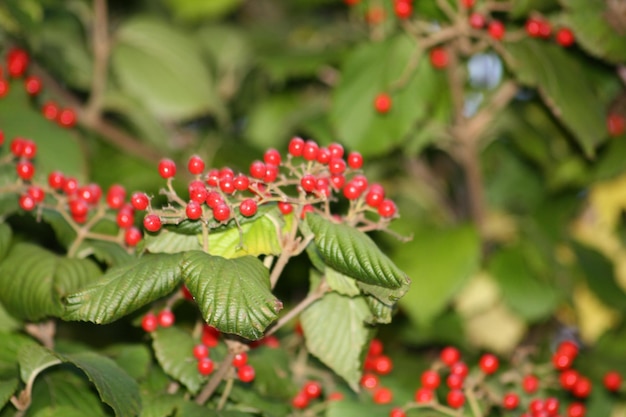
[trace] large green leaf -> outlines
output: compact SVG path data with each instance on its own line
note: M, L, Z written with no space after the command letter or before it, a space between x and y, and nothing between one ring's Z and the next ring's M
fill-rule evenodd
M18 354L18 360L20 368L20 377L24 383L32 385L32 383L39 373L50 367L54 366L62 362L55 354L46 348L37 344L30 344L21 348Z
M29 338L21 334L3 331L0 331L0 340L2 340L2 349L0 349L0 379L11 379L14 377L19 377L20 375L18 364L18 355L20 351L31 345L36 345L36 342Z
M173 291L179 283L181 277L180 262L182 258L182 254L151 254L142 257L130 263L109 269L98 282L66 297L66 310L65 319L70 320L90 321L97 323L106 323L114 321L135 310Z
M66 362L71 363L83 371L94 385L99 394L102 401L112 407L117 417L130 417L138 415L141 409L141 401L138 384L127 374L112 360L108 358L92 352L85 352L69 355L59 356Z
M108 347L103 351L101 353L112 359L127 373L135 380L140 380L146 377L152 364L152 355L150 349L143 344L116 344Z
M415 324L426 325L439 315L472 274L478 269L480 258L480 241L475 229L469 226L462 226L446 230L434 229L424 229L416 231L414 239L410 242L398 245L394 253L394 260L414 277L410 290L398 303Z
M30 320L38 320L47 316L60 316L63 312L62 299L68 294L79 289L96 278L102 273L95 263L87 259L72 259L61 257L38 246L26 243L19 243L14 246L0 266L0 286L4 289L0 293L0 301L13 316Z
M199 116L215 107L215 100L210 71L202 60L199 48L191 37L163 21L141 17L128 21L121 25L116 33L116 43L113 48L111 58L112 68L123 88L158 116L170 120L180 120Z
M350 298L331 292L307 308L301 315L301 321L305 337L307 349L347 382L354 390L358 390L358 385L361 375L362 363L371 332L366 326L365 322L371 315L369 308L363 298ZM333 316L333 320L328 319Z
M406 274L399 269L377 246L366 234L347 225L333 223L316 214L307 214L307 222L315 236L314 240L319 252L326 263L334 269L348 276L369 284L395 289L408 289L410 281Z
M595 91L590 79L580 61L563 48L550 43L533 39L525 39L518 42L511 42L506 44L507 50L511 55L514 61L511 68L520 82L529 86L538 88L544 100L555 116L559 118L568 128L588 156L594 156L595 148L606 136L606 130L604 106Z
M599 58L604 59L616 64L626 62L626 35L623 24L623 11L619 13L618 8L624 6L619 2L579 0L559 0L566 11L563 22L571 27L575 33L577 43L589 53ZM616 10L611 10L611 3Z
M171 327L167 328L162 328L152 333L153 341L153 347L157 360L165 372L173 378L182 383L192 394L196 394L200 389L205 378L198 371L197 362L192 355L193 349L197 342L190 334L176 327Z
M402 143L417 122L425 118L434 101L444 99L447 90L444 73L436 71L424 56L419 56L419 47L411 37L403 34L375 43L364 43L352 52L344 62L340 82L335 90L331 118L339 138L345 145L358 150L365 155L380 155ZM402 77L407 77L402 86L391 93L393 103L390 111L383 115L377 113L374 108L374 99L380 92L389 92L391 86ZM416 69L412 73L407 70L412 59L422 59Z
M530 266L523 251L519 246L500 250L493 255L488 265L488 269L500 286L504 302L515 312L528 321L536 321L548 317L557 305L558 299L555 289L547 282L541 280Z
M5 378L0 379L0 411L5 406L16 391L19 385L19 379L14 377L13 378L3 379Z
M202 248L199 237L194 234L186 234L178 233L163 228L158 234L152 235L148 234L144 237L145 241L145 249L151 253L179 253L194 250L201 250Z
M340 294L353 297L360 294L360 290L357 284L356 280L341 273L331 268L327 267L324 270L326 281L330 289Z
M248 256L232 259L227 259L197 251L187 253L182 264L183 279L187 287L194 297L206 322L223 332L236 334L253 340L262 337L265 328L277 318L278 313L282 308L282 303L274 297L270 289L268 270L258 258Z

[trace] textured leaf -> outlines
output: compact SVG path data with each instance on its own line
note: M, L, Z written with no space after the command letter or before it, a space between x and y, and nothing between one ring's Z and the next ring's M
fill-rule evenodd
M30 344L21 348L18 354L18 358L20 369L20 377L25 384L32 384L37 375L48 368L61 363L61 361L55 354L45 347L35 344Z
M71 292L76 290L100 275L100 270L91 260L83 259L71 259L60 257L38 246L25 243L15 244L0 266L0 286L4 289L0 294L0 301L12 315L30 320L36 320L49 316L60 316L63 312L62 298Z
M400 301L400 305L413 322L423 325L427 324L440 314L453 297L461 288L474 271L478 268L480 257L480 245L478 236L474 228L466 226L448 230L416 230L416 238L409 242L398 245L394 253L394 260L414 277L410 290Z
M66 299L66 313L64 318L68 320L91 321L99 324L112 322L137 309L173 291L179 283L181 277L180 262L183 257L179 254L157 254L155 255L146 255L130 263L109 269L97 282L75 293L69 295Z
M610 9L611 3L616 8L620 7L618 2L613 3L605 1L571 0L559 0L566 12L563 23L570 27L574 31L577 43L587 52L599 58L607 60L615 64L623 63L626 59L626 34L623 28L623 17L619 11Z
M4 223L0 223L0 261L2 261L8 253L9 251L13 235L12 230L8 224Z
M215 101L211 75L201 58L199 49L190 37L164 22L145 18L136 18L121 25L116 34L117 42L112 51L112 69L117 76L122 87L153 112L164 119L179 120L196 117L210 110Z
M274 297L270 289L269 278L269 272L262 262L256 258L247 256L234 259L228 259L209 255L203 252L195 251L186 254L182 267L184 281L187 287L194 297L206 322L223 332L236 334L253 340L262 337L264 329L277 318L278 313L282 308L282 303Z
M179 253L194 250L201 250L202 248L198 235L193 234L184 234L178 233L165 229L155 235L145 235L145 249L151 253Z
M371 316L366 319L366 323L375 324L379 323L382 324L386 324L391 323L395 304L384 303L374 296L367 295L362 298L366 301L368 306L371 313Z
M3 409L5 405L9 402L10 399L17 390L19 385L19 378L12 378L6 379L2 378L0 381L0 409Z
M117 417L130 417L138 415L141 409L141 400L137 383L127 374L112 360L103 356L98 355L92 352L81 353L61 356L64 361L71 363L83 371L94 385L99 394L102 401L112 407Z
M604 111L604 105L600 100L587 74L579 61L561 47L550 43L531 39L526 39L521 41L507 44L507 49L515 61L512 69L519 80L523 83L532 87L537 87L546 103L552 111L568 128L588 156L594 155L596 146L606 137L606 127Z
M317 247L326 264L346 275L369 284L395 289L408 287L410 280L376 245L366 234L346 225L333 223L313 214L307 214L307 223L315 235L314 240Z
M494 254L489 263L488 268L490 272L499 284L505 304L528 321L536 321L549 316L553 311L558 301L555 290L549 283L540 280L529 266L528 262L523 253L518 247L509 249L503 249Z
M328 267L324 269L326 281L331 290L336 292L342 295L353 297L359 295L360 291L355 280L331 268Z
M444 74L433 69L426 58L421 57L421 62L400 88L394 91L392 95L393 104L391 109L387 114L381 115L374 110L373 102L378 93L389 91L391 86L404 76L410 61L419 50L418 46L410 36L402 34L377 43L365 43L352 52L344 62L340 82L335 90L331 118L341 142L353 149L357 149L365 155L378 155L387 152L401 143L408 135L417 122L426 117L434 102L443 99L442 91L447 91Z
M30 345L38 345L31 339L18 333L0 331L0 340L2 340L2 347L0 350L0 379L10 379L20 376L18 365L18 352Z
M301 321L305 337L307 349L347 382L354 390L358 390L358 384L361 376L362 364L366 348L370 338L370 331L364 323L372 315L365 301L361 298L350 298L331 292L307 308L301 315ZM333 320L328 319L333 316Z
M119 266L127 263L133 258L123 247L116 243L104 241L86 241L79 250L79 253L87 253L92 254L99 261L111 266Z
M197 362L191 354L197 341L192 338L190 334L176 327L170 327L168 328L162 328L152 333L153 341L153 347L157 360L165 372L173 378L182 383L192 394L196 394L201 387L205 379L198 371L197 366Z

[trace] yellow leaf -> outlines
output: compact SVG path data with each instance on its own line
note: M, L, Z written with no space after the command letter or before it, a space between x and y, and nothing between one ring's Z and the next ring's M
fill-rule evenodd
M619 319L620 315L615 311L605 306L589 289L585 284L581 283L576 286L573 296L573 300L578 314L578 324L581 337L583 341L590 344L594 342L607 330L613 327Z

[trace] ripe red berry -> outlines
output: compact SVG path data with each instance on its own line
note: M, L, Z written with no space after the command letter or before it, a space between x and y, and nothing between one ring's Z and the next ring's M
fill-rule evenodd
M235 355L232 361L232 365L236 367L240 367L246 364L248 360L248 358L247 353L243 352L242 352Z
M505 33L505 27L503 23L497 20L493 20L495 21L490 22L488 26L488 32L491 37L496 40L500 40L504 37Z
M281 161L281 156L279 152L275 149L268 149L264 154L264 162L268 164L276 165L276 166L280 165Z
M346 163L343 159L339 158L332 158L328 165L329 171L332 174L336 175L344 173L344 172L346 168Z
M302 152L302 156L305 160L310 161L316 160L319 149L318 145L315 141L309 140L305 142Z
M8 93L10 89L10 85L8 81L3 79L0 79L0 98L6 96Z
M328 147L328 148L331 153L331 158L342 158L344 153L344 149L342 145L338 143L331 143Z
M355 200L360 197L361 193L360 189L356 183L352 181L350 181L344 186L343 191L343 193L346 198L350 200Z
M309 399L307 395L302 391L301 391L292 399L291 403L294 408L299 409L303 409L307 407L309 403Z
M204 170L205 168L205 164L202 158L196 155L192 155L194 156L191 156L188 162L188 166L187 167L189 172L193 175L197 175L201 174Z
M277 166L269 164L268 163L265 167L265 174L262 180L266 183L270 183L274 181L275 181L278 176L279 171Z
M557 353L568 356L573 360L577 355L579 350L578 346L574 341L570 340L565 340L561 342L560 343L557 348Z
M384 375L388 374L392 371L393 367L393 363L390 357L383 355L379 355L374 361L374 371L379 374Z
M69 177L64 179L62 188L63 192L67 195L72 195L76 193L78 189L78 183L77 179L72 177Z
M560 407L560 403L558 399L554 397L550 397L545 399L544 404L544 409L548 414L550 416L556 416L558 412Z
M570 29L566 28L560 28L556 33L555 38L557 43L562 46L564 47L568 47L574 44L575 40L575 37L573 33Z
M416 402L421 404L430 403L434 398L434 394L433 390L426 388L422 387L418 389L417 389L415 393L414 398Z
M98 184L92 183L85 186L78 188L77 193L78 195L90 204L94 205L97 204L102 196L102 189Z
M24 195L21 195L18 201L19 207L23 210L27 211L31 211L35 208L36 204L35 200L32 196L27 194L22 194Z
M222 222L228 220L230 217L230 209L228 205L222 202L222 203L217 204L212 210L213 212L213 216L217 221Z
M406 417L406 413L402 408L396 407L390 411L389 417Z
M464 384L464 378L459 375L455 374L449 374L447 378L446 379L446 383L449 389L462 389Z
M316 160L321 164L327 164L331 161L332 155L329 149L325 147L320 147L322 148L319 148Z
M498 358L495 355L487 353L482 356L479 361L479 365L482 371L486 374L492 374L496 372L498 368L499 364Z
M287 215L291 213L293 211L293 207L290 203L286 202L278 202L278 207L281 212L283 215Z
M246 175L240 174L236 176L235 176L233 180L234 186L236 190L240 191L244 191L248 189L249 185L249 179Z
M370 188L366 195L365 200L367 204L371 207L378 207L383 200L385 195L384 193L384 189L376 184L373 184Z
M474 6L475 0L462 0L461 3L465 8L470 8Z
M142 211L147 209L150 200L146 194L142 192L135 192L131 197L131 203L133 207L137 210Z
M303 139L298 137L293 137L295 138L292 138L288 146L288 151L291 156L296 157L302 156L302 154L304 147L305 143Z
M45 197L45 193L43 189L40 187L35 185L31 185L27 190L27 194L33 198L35 202L35 203L39 203L43 201Z
M523 390L527 393L531 394L537 391L537 390L539 386L539 379L534 375L527 375L523 377L522 384Z
M239 210L242 215L246 217L250 217L256 214L257 210L257 204L255 200L251 198L249 198L242 201L239 206Z
M389 218L394 216L397 212L397 208L395 204L392 200L388 199L384 199L379 205L377 209L378 213L381 217Z
M137 228L133 226L132 226L128 228L127 228L124 235L124 239L126 244L131 247L136 246L140 241L142 237L142 235L141 231Z
M530 18L526 21L525 26L525 30L530 37L539 37L540 33L540 20L536 18Z
M379 384L379 380L378 376L375 375L370 373L366 373L364 374L363 374L360 380L360 385L370 390L376 388Z
M553 356L552 358L552 362L555 369L559 370L563 370L567 369L571 367L573 363L573 358L570 356L561 352L557 351Z
M434 370L427 370L422 373L421 378L421 383L423 387L429 389L434 390L438 388L440 384L440 375Z
M23 156L26 139L20 137L16 137L11 141L10 146L10 150L14 157L18 158Z
M134 223L134 211L131 205L127 205L120 209L117 214L116 219L117 224L119 228L125 229L131 227Z
M352 152L348 155L347 159L347 163L350 168L355 169L359 169L362 167L363 163L363 159L362 155L358 152Z
M464 405L465 399L465 397L463 391L459 390L450 390L447 395L446 400L449 406L453 408L460 408Z
M389 94L385 93L379 93L374 100L374 107L376 111L381 114L388 113L392 106L392 100Z
M396 15L399 19L406 19L410 17L413 11L413 6L410 0L394 0L394 11Z
M618 391L621 386L622 382L622 377L620 373L616 371L609 371L604 375L603 380L603 384L607 390L612 391Z
M622 135L626 130L626 118L620 114L612 113L607 116L607 129L611 137L616 137Z
M185 209L186 216L191 220L196 220L201 218L203 213L203 210L201 204L195 201L190 201L187 205Z
M371 357L375 357L380 356L383 352L383 344L381 340L379 339L372 339L368 348L368 352L367 355Z
M208 357L209 353L209 349L206 345L202 344L198 344L194 346L193 351L193 355L196 359L200 360L200 359Z
M66 128L70 128L74 126L77 120L76 115L73 109L69 109L61 109L57 117L57 123L61 126Z
M486 23L486 19L484 15L480 13L474 12L469 17L469 23L472 28L477 29L483 29Z
M143 224L145 229L151 232L155 232L159 231L162 225L160 218L160 217L154 214L149 214L144 217Z
M148 332L152 332L156 330L158 327L158 321L156 315L155 316L152 312L148 313L142 318L141 325L144 331Z
M586 409L584 404L578 402L574 402L569 405L567 411L567 416L570 417L584 417L586 414Z
M24 74L28 66L29 62L29 57L26 51L18 48L13 48L8 52L7 57L7 68L8 72L11 77L18 77Z
M22 143L21 156L27 159L33 159L35 156L37 152L37 147L36 143L31 140L25 139L24 139Z
M317 180L315 176L311 174L306 174L300 179L300 184L303 190L310 193L314 191L316 187Z
M467 365L463 362L459 361L450 367L450 372L454 374L456 374L464 378L468 375L469 370Z
M301 215L300 215L303 220L305 218L307 213L312 212L314 212L315 209L314 208L311 204L307 204L302 207Z
M253 381L255 377L255 370L251 365L247 364L238 368L237 373L238 376L241 381L247 383Z
M508 393L503 397L502 404L503 407L508 410L513 410L517 408L519 404L520 400L518 395L514 393Z
M158 314L157 318L159 326L164 327L169 327L173 325L175 321L175 317L172 311L168 309L164 309Z
M60 190L63 186L64 182L65 179L63 174L59 171L52 171L48 176L48 185L52 188L56 190Z
M25 79L24 86L27 93L32 96L36 95L41 91L42 85L41 79L35 76L30 76Z
M214 363L211 359L207 357L202 357L204 358L199 359L197 364L197 368L199 373L204 376L210 375L213 372L214 368Z
M567 369L562 372L559 377L559 381L562 388L566 390L570 390L574 387L580 376L577 370L571 369Z
M580 377L576 382L572 390L573 395L579 398L584 398L588 397L591 391L592 387L591 381L585 377Z
M107 194L106 200L109 207L115 210L120 209L124 205L126 196L126 191L123 186L118 184L114 184L108 189Z
M50 101L45 103L42 107L42 113L45 118L49 120L56 120L59 113L59 108L57 104L54 102Z
M381 388L376 389L373 394L373 401L377 404L387 404L391 403L393 399L393 395L392 391L388 388L384 387L379 387Z
M308 381L303 385L302 390L309 399L314 399L319 398L322 392L322 388L321 384L317 381Z
M176 167L175 162L170 159L165 158L160 161L158 165L158 171L161 177L165 179L171 178L175 176L176 172Z
M544 411L544 402L542 399L536 398L531 400L528 406L528 410L533 414L533 416L543 412Z
M440 356L441 361L445 364L450 367L456 363L461 359L461 355L460 351L456 348L452 346L447 346L441 351Z
M16 165L16 172L19 177L24 180L27 181L31 180L35 173L35 168L33 164L28 160L20 160Z
M219 187L222 192L226 194L232 194L235 190L234 179L230 178L224 178L219 181Z
M429 53L429 58L432 66L436 69L443 69L447 67L449 63L449 58L448 51L441 47L436 47L431 49Z

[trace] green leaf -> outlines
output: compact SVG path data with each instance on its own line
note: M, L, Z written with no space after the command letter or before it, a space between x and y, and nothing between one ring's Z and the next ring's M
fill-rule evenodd
M163 393L147 393L142 391L142 402L143 406L142 408L141 417L168 417L172 416L176 408L181 401L180 397L169 395L163 395Z
M178 285L181 277L180 264L182 258L181 254L151 254L142 257L130 263L109 269L97 282L66 297L66 313L63 317L68 320L91 321L99 324L112 322L149 303L173 291Z
M290 360L289 353L284 349L261 348L253 350L249 355L249 363L255 368L255 378L252 387L259 394L266 398L288 403L297 393L299 389L294 382L291 375L288 371L290 367Z
M373 296L367 295L363 297L367 304L372 315L366 319L366 322L370 324L386 324L391 323L394 310L394 304L391 305L383 302Z
M348 298L332 292L326 294L323 298L309 306L301 315L301 321L308 350L348 383L354 390L358 390L358 385L361 375L362 363L367 345L370 339L370 331L364 323L372 315L365 301L361 298ZM329 321L329 317L336 318Z
M87 240L81 246L78 252L85 255L80 257L86 257L87 254L92 255L99 261L111 266L116 266L123 265L131 261L133 257L120 245L116 243L98 240Z
M8 331L15 330L21 328L23 324L21 321L17 320L10 315L6 310L0 302L0 331Z
M375 404L365 404L358 402L347 400L340 401L333 401L329 402L325 417L374 417L388 415L389 411L388 407ZM430 410L425 416L430 414Z
M247 256L234 259L230 259L209 255L203 252L193 251L186 254L182 267L184 282L196 301L206 322L223 332L236 334L246 338L254 340L262 337L265 328L277 318L278 313L282 308L282 303L274 297L270 289L268 270L258 258Z
M0 223L0 262L5 258L9 251L13 236L12 229L8 224L4 223Z
M566 13L562 22L575 32L576 41L584 50L592 55L615 64L623 63L626 59L626 37L623 24L623 17L617 9L621 7L619 2L613 3L604 1L570 0L560 0ZM611 4L613 4L616 10L611 10Z
M364 155L379 155L389 151L403 142L418 121L426 118L434 102L444 99L448 90L444 73L435 70L421 54L419 47L409 35L399 35L376 43L364 43L348 56L343 65L340 82L336 88L331 111L331 119L341 142L350 148L357 149ZM407 77L401 87L392 93L392 109L383 115L376 113L373 103L378 93L389 92L393 84L397 82L403 77ZM412 59L421 59L420 63L412 73L406 73Z
M192 394L196 394L202 386L205 379L198 371L197 365L197 361L191 354L194 347L198 342L192 338L190 334L176 327L171 327L167 328L161 328L152 333L153 341L153 347L157 360L165 372L173 378L182 383Z
M626 311L626 294L616 281L615 269L612 263L602 254L598 251L578 243L574 243L573 248L577 258L580 267L590 289L606 304L621 311Z
M146 377L152 364L152 356L150 351L144 344L118 344L107 347L102 353L114 360L120 367L134 379L137 380L142 379Z
M502 249L493 254L488 265L488 270L499 284L504 302L515 312L522 316L526 320L533 322L549 316L553 312L558 300L555 290L548 282L542 281L536 276L536 272L531 269L522 248L512 248Z
M307 214L307 222L315 236L314 241L325 262L334 269L348 276L369 284L395 289L401 289L408 290L410 281L406 274L399 269L377 246L366 234L344 224L336 224L326 220L320 216L313 214Z
M18 353L23 349L31 345L38 345L33 340L18 333L0 331L0 340L2 340L2 349L0 349L0 379L11 379L14 377L19 377L20 375L18 364Z
M252 417L257 414L251 414L239 411L223 411L209 409L205 406L199 405L193 402L183 402L179 407L176 414L176 417Z
M93 261L85 259L71 259L60 257L38 246L26 243L19 243L14 246L0 266L0 286L4 289L0 294L0 301L13 316L30 320L38 320L48 316L60 316L63 312L62 298L76 290L97 277L101 274L100 270Z
M141 409L141 400L137 383L117 365L114 361L110 359L92 352L86 352L69 355L59 356L65 361L71 363L83 371L94 385L99 394L102 401L112 407L117 417L130 417L138 415Z
M209 1L195 0L166 0L165 3L173 12L178 18L193 21L203 20L209 18L219 18L231 12L239 6L242 2L242 0L213 0Z
M19 385L19 378L11 378L9 379L0 379L0 411L5 406L16 391Z
M512 69L519 80L529 86L538 88L545 102L550 108L555 116L560 119L573 135L588 156L593 156L595 152L595 147L607 136L604 110L605 106L598 97L587 73L579 60L559 46L546 42L533 39L525 39L516 43L512 42L505 44L514 61Z
M480 243L478 235L473 227L463 226L446 230L426 229L416 231L416 237L410 242L397 245L393 255L394 260L403 268L415 277L408 292L400 301L400 305L412 321L420 325L426 325L442 312L446 306L469 278L478 269L480 258Z
M52 352L48 349L36 344L30 344L20 349L18 356L18 360L20 368L20 376L23 382L28 385L31 385L38 374L50 367L60 364L61 360Z
M153 235L147 234L145 237L145 249L151 253L170 253L170 254L202 249L198 235L193 235L178 233L165 229L164 229L157 234Z
M360 291L355 280L331 268L327 267L324 269L326 281L331 290L336 292L342 295L353 297L359 295Z
M235 384L229 395L230 400L237 403L241 409L246 409L253 413L271 417L276 417L287 416L292 410L290 401L278 401L275 399L265 397L253 390L240 384Z
M65 405L63 406L53 406L44 408L36 412L33 417L85 417L85 411L73 407L71 406Z
M558 2L555 0L512 0L512 8L510 12L512 16L516 18L525 17L531 12L544 12L552 10L558 7Z
M112 50L111 61L112 68L124 90L129 92L140 102L158 116L167 120L182 120L200 116L213 108L216 98L213 90L211 74L201 58L199 49L191 37L162 21L141 17L127 21L121 25L116 34L117 41Z

